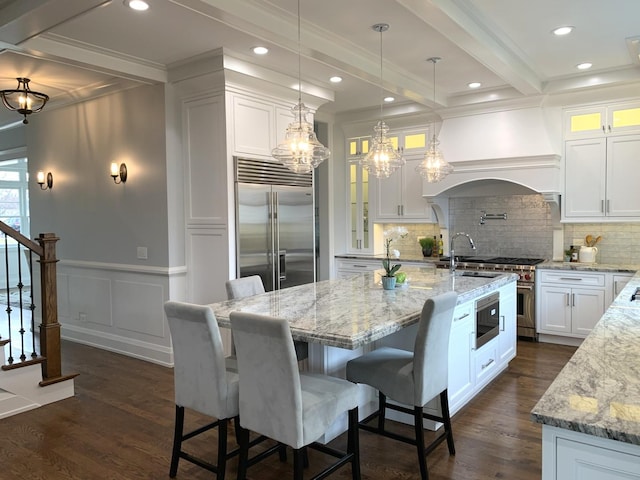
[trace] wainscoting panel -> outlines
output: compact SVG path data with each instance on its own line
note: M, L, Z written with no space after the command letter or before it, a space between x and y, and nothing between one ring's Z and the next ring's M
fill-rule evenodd
M162 285L116 280L112 283L114 287L114 299L118 299L113 305L114 318L117 328L150 335L162 338L166 336L163 305L164 301L164 294Z
M80 323L91 323L106 326L113 326L113 320L111 312L111 285L108 278L100 278L92 276L69 275L69 296L70 316Z

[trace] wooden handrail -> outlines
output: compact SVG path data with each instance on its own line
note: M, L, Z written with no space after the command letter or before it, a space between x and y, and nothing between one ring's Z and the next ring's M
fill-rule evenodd
M39 256L42 257L44 254L42 246L41 246L30 239L26 237L8 225L0 221L0 231L4 233L15 240L19 243L25 246L35 253ZM46 234L49 235L54 235L52 234Z

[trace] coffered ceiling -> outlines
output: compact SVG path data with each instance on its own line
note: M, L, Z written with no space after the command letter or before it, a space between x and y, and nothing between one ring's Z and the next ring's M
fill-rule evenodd
M615 85L640 84L640 59L638 55L640 36L640 1L634 0L351 0L300 0L301 27L300 42L302 89L317 88L335 99L320 108L331 114L373 108L380 105L380 34L370 28L374 23L389 23L390 29L382 35L384 94L395 97L395 103L433 108L433 64L425 60L430 57L442 57L436 68L436 108L577 91ZM233 68L245 71L256 66L256 74L270 81L297 83L298 63L297 0L148 0L150 7L146 12L134 12L121 0L0 0L0 88L16 88L15 77L31 77L31 89L49 94L53 107L141 84L168 82L171 68L189 59L222 50L234 59ZM572 34L559 38L550 32L561 24L575 26ZM16 113L0 109L0 126L19 119ZM258 45L269 47L268 55L255 56L250 49ZM575 66L586 61L594 64L590 70L580 71ZM337 85L328 81L336 74L344 79ZM482 85L473 91L467 85L479 81Z

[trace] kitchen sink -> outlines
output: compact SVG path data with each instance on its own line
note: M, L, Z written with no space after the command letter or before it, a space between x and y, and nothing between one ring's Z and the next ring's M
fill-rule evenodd
M500 273L493 273L477 271L464 271L460 272L457 272L456 275L461 276L468 277L489 278L495 278L500 275L502 274Z

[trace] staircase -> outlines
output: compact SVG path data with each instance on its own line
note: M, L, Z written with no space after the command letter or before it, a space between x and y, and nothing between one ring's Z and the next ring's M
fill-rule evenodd
M6 370L0 369L0 419L31 410L47 404L74 396L74 382L73 377L44 387L39 385L42 380L42 368L40 362ZM5 345L0 345L0 365L6 365Z

